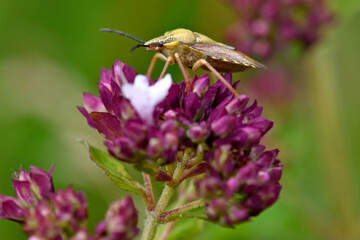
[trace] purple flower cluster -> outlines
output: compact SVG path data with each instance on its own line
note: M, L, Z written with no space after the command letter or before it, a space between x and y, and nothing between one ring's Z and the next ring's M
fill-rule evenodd
M274 53L287 47L293 43L301 43L304 48L308 47L314 44L319 38L324 26L328 24L332 19L332 15L328 9L325 0L228 0L234 8L238 16L238 20L229 28L227 37L229 42L233 44L237 49L247 54L254 55L263 58L270 58Z
M178 148L179 140L184 134L183 130L171 120L160 120L159 117L149 120L143 119L130 102L124 95L121 88L124 86L124 80L131 84L135 81L136 73L134 69L120 61L116 61L111 71L110 70L102 69L100 80L98 85L99 89L100 97L85 93L83 97L85 108L78 107L81 113L87 118L88 124L92 127L97 129L106 139L105 143L112 155L122 161L133 163L139 168L144 171L154 175L157 180L169 180L170 178L162 169L157 166L173 162ZM148 78L149 84L152 84L150 80Z
M24 222L26 209L32 207L36 207L40 200L49 200L54 193L54 189L52 181L52 175L53 167L51 167L48 173L41 169L36 167L30 166L31 171L29 172L23 169L18 172L16 172L13 180L13 186L15 190L16 194L18 198L9 197L0 195L0 218L3 218L19 222Z
M174 162L177 158L177 153L182 153L186 150L191 150L191 157L180 180L205 173L204 177L196 182L200 197L206 201L205 209L210 219L228 226L244 221L260 212L274 203L278 198L281 188L279 182L281 175L282 167L276 158L277 150L267 151L259 143L264 134L272 127L273 123L261 115L262 109L256 102L249 104L249 97L242 95L237 98L220 82L210 85L210 80L207 74L200 77L195 76L188 90L184 81L178 84L172 83L164 100L157 104L153 111L151 124L140 117L138 112L123 95L121 90L122 86L121 76L126 76L127 81L131 83L135 77L135 70L117 60L111 72L103 69L99 86L100 98L88 94L84 94L84 102L88 112L83 108L79 108L88 121L89 125L97 129L107 139L106 144L111 154L120 160L130 162L147 167L152 164L166 164ZM232 80L231 74L227 74L223 77L231 84ZM238 81L232 85L236 88ZM165 171L162 176L166 175L171 178Z
M106 219L97 225L95 240L96 239L101 240L115 240L113 239L129 240L133 239L139 232L138 228L136 227L138 218L136 209L130 196L123 199L118 200L111 204L106 214Z
M115 203L120 203L120 208L126 209L126 211L122 210L114 211L114 207L110 208L108 212L112 212L111 217L107 216L106 221L107 225L116 225L117 230L109 229L109 235L116 230L116 234L108 238L98 229L95 236L91 236L86 228L85 223L88 218L87 211L87 202L83 192L74 192L73 188L69 187L65 190L61 189L55 193L52 181L52 167L48 173L39 168L32 167L30 172L23 170L17 172L13 181L13 185L18 198L9 197L0 195L0 218L8 219L19 223L23 226L23 230L29 237L29 239L48 239L61 240L65 239L80 240L101 240L133 239L137 233L137 213L130 197Z
M84 226L85 220L87 220L87 203L83 192L75 193L71 186L67 190L59 190L59 192L51 195L50 199L41 199L36 205L36 206L24 209L25 210L24 225L23 230L28 236L37 237L44 239L65 239L79 235L87 235L87 232Z
M248 220L250 216L255 216L265 209L272 205L278 198L281 188L279 182L283 167L279 165L279 161L276 157L279 150L264 151L265 147L258 144L253 144L242 149L235 149L228 145L223 145L214 152L210 153L207 157L207 162L209 163L209 167L205 177L196 183L200 194L206 201L205 209L210 219L221 224L228 226Z

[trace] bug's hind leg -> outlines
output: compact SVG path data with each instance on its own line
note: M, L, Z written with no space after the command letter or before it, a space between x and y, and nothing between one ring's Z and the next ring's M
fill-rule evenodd
M194 63L192 70L193 68L193 71L196 71L199 67L204 66L216 76L230 91L236 98L240 96L238 94L236 91L232 86L232 85L228 83L220 73L213 67L204 59L200 59Z
M188 71L184 66L183 62L181 60L180 55L179 53L175 53L174 56L184 76L186 84L186 90L188 90L190 86L191 82L190 77L190 75Z
M159 53L156 53L153 57L148 69L146 76L148 76L150 78L156 62L159 58L160 59L164 61L167 61L167 58L163 55Z

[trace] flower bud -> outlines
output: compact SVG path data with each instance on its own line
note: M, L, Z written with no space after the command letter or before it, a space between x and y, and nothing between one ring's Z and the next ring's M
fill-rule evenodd
M139 230L136 226L138 221L137 212L130 196L123 199L118 200L111 204L106 214L105 220L97 225L96 232L96 239L126 240L132 240L138 234Z

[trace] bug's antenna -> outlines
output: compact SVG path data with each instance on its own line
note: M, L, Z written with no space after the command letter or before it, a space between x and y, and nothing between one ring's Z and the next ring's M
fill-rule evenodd
M144 41L143 41L135 37L120 31L111 29L103 28L101 28L100 31L105 32L110 32L115 33L120 35L125 36L139 42L143 44L146 42Z
M130 52L134 51L136 48L141 47L150 47L150 45L140 44L137 45L132 48L131 48Z

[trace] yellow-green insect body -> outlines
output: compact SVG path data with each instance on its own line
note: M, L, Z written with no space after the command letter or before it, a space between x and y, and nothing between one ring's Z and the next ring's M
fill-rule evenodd
M179 28L165 33L164 35L150 40L146 42L120 31L109 29L101 29L101 31L112 32L128 37L141 43L143 43L135 46L132 50L138 47L146 47L147 50L157 52L154 56L150 64L147 74L150 77L155 64L156 59L162 59L166 62L159 78L164 76L168 66L177 62L185 78L186 84L186 90L188 90L191 84L191 79L186 67L192 68L195 72L200 67L211 72L232 92L235 97L239 96L236 91L229 82L228 83L219 72L233 72L244 71L251 68L259 68L264 69L266 67L237 50L233 47L213 40L205 35L185 29Z
M205 35L185 29L180 29L166 32L164 35L150 40L144 43L145 49L163 54L165 58L174 57L174 53L179 53L181 59L184 65L192 68L199 59L203 59L210 63L218 72L232 72L243 71L250 68L265 68L264 66L249 57L238 51L236 51L234 47L215 41Z

